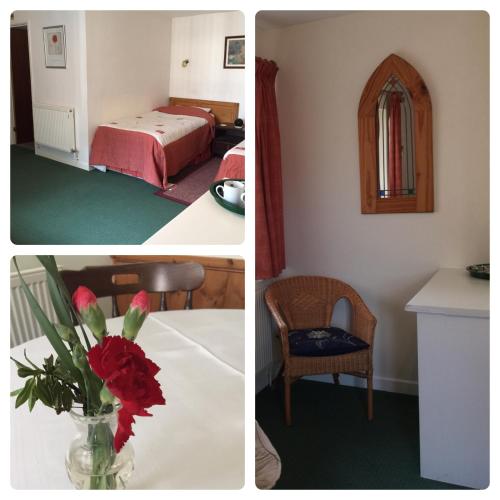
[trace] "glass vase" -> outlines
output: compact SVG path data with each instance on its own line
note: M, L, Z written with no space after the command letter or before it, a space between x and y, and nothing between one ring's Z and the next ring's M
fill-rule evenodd
M133 462L134 454L132 446L127 442L119 453L115 452L113 444L114 436L117 426L118 407L113 412L97 416L87 416L71 411L70 415L77 427L78 433L71 443L66 456L66 468L70 480L77 489L98 489L107 490L124 489L133 471L134 466Z

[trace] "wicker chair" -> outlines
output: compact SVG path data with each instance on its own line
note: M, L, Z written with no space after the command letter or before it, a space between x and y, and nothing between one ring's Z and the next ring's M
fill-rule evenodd
M265 300L279 328L284 365L283 374L285 389L285 419L287 425L291 425L291 383L304 376L329 373L333 375L334 381L338 385L340 372L367 379L367 394L368 420L373 420L373 377L372 354L376 319L354 289L342 281L325 277L307 276L299 276L277 281L266 289ZM289 339L289 331L313 328L326 328L330 326L334 307L338 300L344 298L350 302L352 313L350 333L368 344L368 347L351 353L325 356L299 356L290 354Z

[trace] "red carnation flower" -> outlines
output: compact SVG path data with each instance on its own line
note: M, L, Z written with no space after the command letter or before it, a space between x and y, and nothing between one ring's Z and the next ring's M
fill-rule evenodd
M105 383L109 391L121 401L122 407L119 411L118 418L118 427L114 439L114 447L117 453L133 433L132 425L135 421L133 416L152 416L146 409L154 405L164 405L165 401L159 383L154 377L160 369L157 365L147 358L143 350L135 343L119 336L108 336L103 339L102 344L94 346L88 353L88 360L92 369Z
M77 310L80 312L84 309L88 308L89 305L94 305L97 301L95 294L91 290L84 286L79 286L74 293L72 297L73 302Z
M95 294L89 289L83 286L79 286L73 295L72 299L76 308L82 317L85 323L90 329L96 339L100 342L106 334L106 326L104 313L97 304L97 300Z
M149 313L150 309L149 298L148 294L145 290L141 290L143 291L138 292L133 298L130 305L131 308L138 308L142 311L140 312L145 312Z
M144 289L134 296L124 318L122 336L130 340L135 340L150 310L149 298L148 294Z

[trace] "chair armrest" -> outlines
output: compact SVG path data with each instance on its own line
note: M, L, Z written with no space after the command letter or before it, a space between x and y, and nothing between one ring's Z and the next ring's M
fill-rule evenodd
M354 306L353 311L353 315L352 334L368 343L372 349L373 348L374 336L377 321L375 317L364 303L359 303Z
M278 328L281 341L283 358L286 359L289 355L289 348L288 333L289 329L284 318L282 317L280 309L278 305L277 301L272 298L267 294L265 296L265 300L269 310Z

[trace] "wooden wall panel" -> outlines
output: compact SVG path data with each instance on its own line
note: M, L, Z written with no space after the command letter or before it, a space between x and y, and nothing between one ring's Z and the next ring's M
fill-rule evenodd
M205 269L205 281L201 288L193 293L193 308L197 309L204 308L210 309L214 308L221 309L244 309L245 304L244 285L245 268L243 259L191 256L112 256L113 264L119 264L139 262L180 262L195 261L203 265ZM185 302L185 292L167 293L167 308L172 310L183 309ZM117 298L120 314L124 314L133 296L124 295ZM160 299L159 294L150 294L151 310L155 311L159 310Z
M233 102L206 100L188 98L170 97L169 102L170 105L198 106L211 108L211 112L215 117L217 124L224 123L233 123L238 117L239 107L239 103Z

